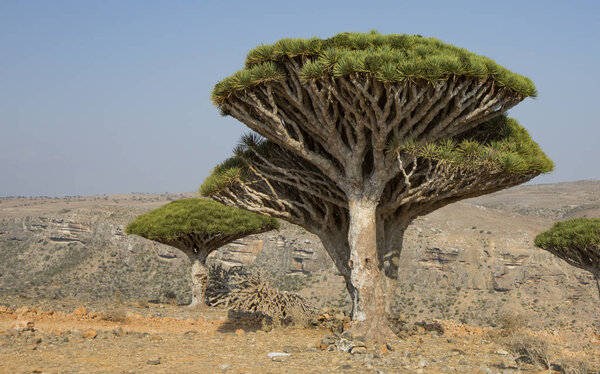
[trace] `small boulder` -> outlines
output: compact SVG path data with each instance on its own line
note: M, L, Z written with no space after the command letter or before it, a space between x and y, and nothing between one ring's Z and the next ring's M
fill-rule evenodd
M350 351L350 353L354 355L361 354L366 354L367 352L367 348L363 346L354 346Z
M299 348L295 346L284 346L283 348L283 352L286 353L297 353L301 352L300 348Z
M336 343L335 341L335 347L338 351L347 352L351 352L354 346L354 344L349 340L344 338L340 338Z
M145 363L148 365L159 365L161 362L160 358L158 358L153 360L149 360Z
M82 337L88 339L93 339L97 337L98 333L96 330L92 329L89 329L84 332L83 331Z

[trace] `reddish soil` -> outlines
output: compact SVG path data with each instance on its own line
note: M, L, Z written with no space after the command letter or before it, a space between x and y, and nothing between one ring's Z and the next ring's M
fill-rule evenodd
M227 311L211 309L191 310L185 307L169 305L103 305L91 305L76 308L74 302L52 301L25 304L16 298L9 308L0 305L0 372L5 373L217 373L329 373L333 372L360 373L552 373L523 362L518 363L496 337L501 333L497 330L477 328L446 321L439 322L444 330L443 335L417 327L388 346L367 346L366 353L360 354L321 350L321 340L330 332L326 329L294 327L279 328L268 332L262 331L262 322L255 318L227 319ZM558 362L567 358L585 362L597 371L600 367L600 334L591 330L582 335L567 331L525 330L524 334L534 336L550 343L550 362ZM291 352L288 358L270 359L268 352Z

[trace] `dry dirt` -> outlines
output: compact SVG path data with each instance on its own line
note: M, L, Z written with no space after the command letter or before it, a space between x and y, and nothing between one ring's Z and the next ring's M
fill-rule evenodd
M359 354L322 350L321 341L331 332L324 328L284 327L265 332L258 319L228 318L226 310L205 308L191 310L186 307L161 304L137 305L133 304L113 305L102 301L78 306L78 300L31 300L11 296L0 303L0 373L293 373L553 373L523 362L517 363L515 358L501 342L499 329L472 327L449 321L439 321L445 330L442 335L416 327L389 346L367 346L367 353ZM534 336L550 344L549 357L552 363L563 362L567 358L585 362L597 371L600 367L600 335L590 330L577 335L565 330L544 330L534 331L527 329L522 334ZM290 351L291 357L275 360L268 357L268 353Z

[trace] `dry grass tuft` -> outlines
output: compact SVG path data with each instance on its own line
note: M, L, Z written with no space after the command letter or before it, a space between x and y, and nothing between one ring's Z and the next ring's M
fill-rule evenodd
M552 365L552 368L562 374L587 374L591 372L591 367L584 361L578 360L571 358L564 358L560 360L560 365Z
M503 338L501 342L509 351L518 357L516 362L525 362L536 366L541 369L549 369L551 363L549 353L549 344L545 341L535 337L522 333L515 333L513 335Z
M526 315L521 313L514 313L508 312L502 314L499 319L499 326L501 329L501 335L506 336L513 335L529 325L530 318Z

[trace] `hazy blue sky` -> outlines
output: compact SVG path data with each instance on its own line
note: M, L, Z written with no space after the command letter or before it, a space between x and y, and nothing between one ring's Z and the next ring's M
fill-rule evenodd
M228 157L245 127L232 118L222 118L210 101L210 92L215 83L242 67L246 52L258 44L274 42L283 37L327 37L339 32L377 30L383 33L408 33L434 37L490 57L511 70L531 77L537 86L540 98L527 100L509 112L525 126L557 165L555 173L535 179L537 183L600 178L600 2L596 1L343 1L106 1L0 1L0 196L23 195L81 195L111 193L195 191L214 165Z

